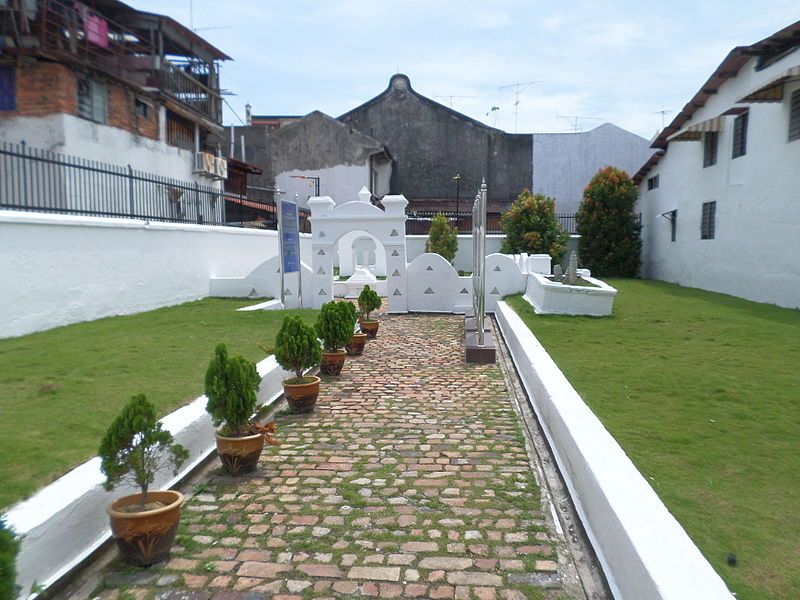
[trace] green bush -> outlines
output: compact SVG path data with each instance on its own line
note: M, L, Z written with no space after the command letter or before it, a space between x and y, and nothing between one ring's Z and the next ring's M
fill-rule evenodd
M322 305L321 309L316 321L315 328L317 335L322 341L323 347L326 352L335 352L341 349L348 343L352 336L353 330L353 325L350 320L350 313L344 306L344 302L329 302Z
M321 355L320 345L313 328L307 325L297 316L286 316L275 339L275 357L280 366L295 373L295 382L301 382L304 370L315 366L319 363Z
M214 356L209 363L205 376L205 393L208 399L206 409L211 416L215 427L224 423L221 433L225 436L240 436L246 434L255 410L257 402L256 392L260 385L261 380L254 363L240 356L229 357L225 343L221 343L216 346Z
M450 225L442 213L437 213L433 219L425 246L425 252L437 253L446 259L448 262L452 263L456 255L458 247L457 228Z
M19 551L20 542L14 532L6 523L3 517L0 516L0 600L14 600L17 596L19 589L15 584L16 578L16 558Z
M597 173L584 190L582 202L576 215L577 232L581 236L578 243L579 255L582 266L589 268L593 275L609 277L634 277L638 274L641 250L640 225L634 211L634 206L638 196L638 189L630 177L624 171L611 167L606 167Z
M338 303L340 306L340 310L346 314L348 318L350 323L350 327L351 335L355 328L358 318L357 310L355 306L352 302L346 301L342 301Z
M382 303L380 296L375 291L371 289L369 285L365 285L358 298L358 303L361 317L366 321L370 321L370 313L375 310L379 309Z
M101 469L106 478L104 485L105 489L110 491L123 481L133 483L139 487L142 493L141 506L147 505L147 493L158 472L172 463L174 475L188 456L188 452L182 445L175 443L171 433L163 428L157 418L154 405L148 401L143 394L134 395L117 418L112 422L101 443L98 453L101 459Z
M505 236L500 252L507 254L549 254L554 262L558 263L566 251L569 236L562 228L555 212L555 200L540 194L533 195L529 190L525 189L506 212L501 217L500 224Z

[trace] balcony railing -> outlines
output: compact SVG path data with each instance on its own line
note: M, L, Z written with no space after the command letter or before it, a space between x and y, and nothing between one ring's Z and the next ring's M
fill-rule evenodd
M169 95L182 104L205 116L215 122L222 122L222 111L220 95L216 92L201 83L182 69L164 59L161 63L161 67L158 73L158 81L160 90Z

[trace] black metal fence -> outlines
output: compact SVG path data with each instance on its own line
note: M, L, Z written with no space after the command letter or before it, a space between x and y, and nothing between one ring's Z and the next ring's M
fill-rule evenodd
M459 234L472 234L472 213L449 211L410 211L406 223L406 235L427 235L432 221L436 214L442 213L450 224L458 227ZM495 212L487 212L486 234L502 234L503 232L500 226L500 218L503 213ZM570 234L576 234L574 214L558 214L557 216L563 229Z
M143 220L276 229L274 194L269 198L269 188L248 189L248 195L231 194L219 188L157 175L133 169L27 147L23 144L15 145L3 142L0 146L0 209L139 219ZM308 211L301 208L301 231L309 233Z

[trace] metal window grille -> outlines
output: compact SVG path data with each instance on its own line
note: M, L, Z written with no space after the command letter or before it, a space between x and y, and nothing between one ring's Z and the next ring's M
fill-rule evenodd
M0 111L11 111L16 110L16 92L15 69L13 65L0 65Z
M651 190L658 188L660 183L659 179L659 175L655 175L655 176L648 178L647 183L648 191Z
M718 132L706 132L704 135L704 145L703 166L704 168L715 165L717 163L718 141Z
M716 201L709 202L703 203L702 207L701 228L701 239L715 239L715 219Z
M790 115L789 122L788 141L790 142L800 139L800 88L792 93L790 103Z
M745 155L747 150L747 132L749 117L749 112L745 112L735 118L733 132L733 139L732 158L734 159Z

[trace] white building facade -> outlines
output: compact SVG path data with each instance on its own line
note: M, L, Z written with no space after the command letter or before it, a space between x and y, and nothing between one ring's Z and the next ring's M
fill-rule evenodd
M641 190L638 209L642 214L643 276L792 308L800 306L800 121L800 21L758 43L734 49L668 128L661 132L652 145L658 150L635 176Z

